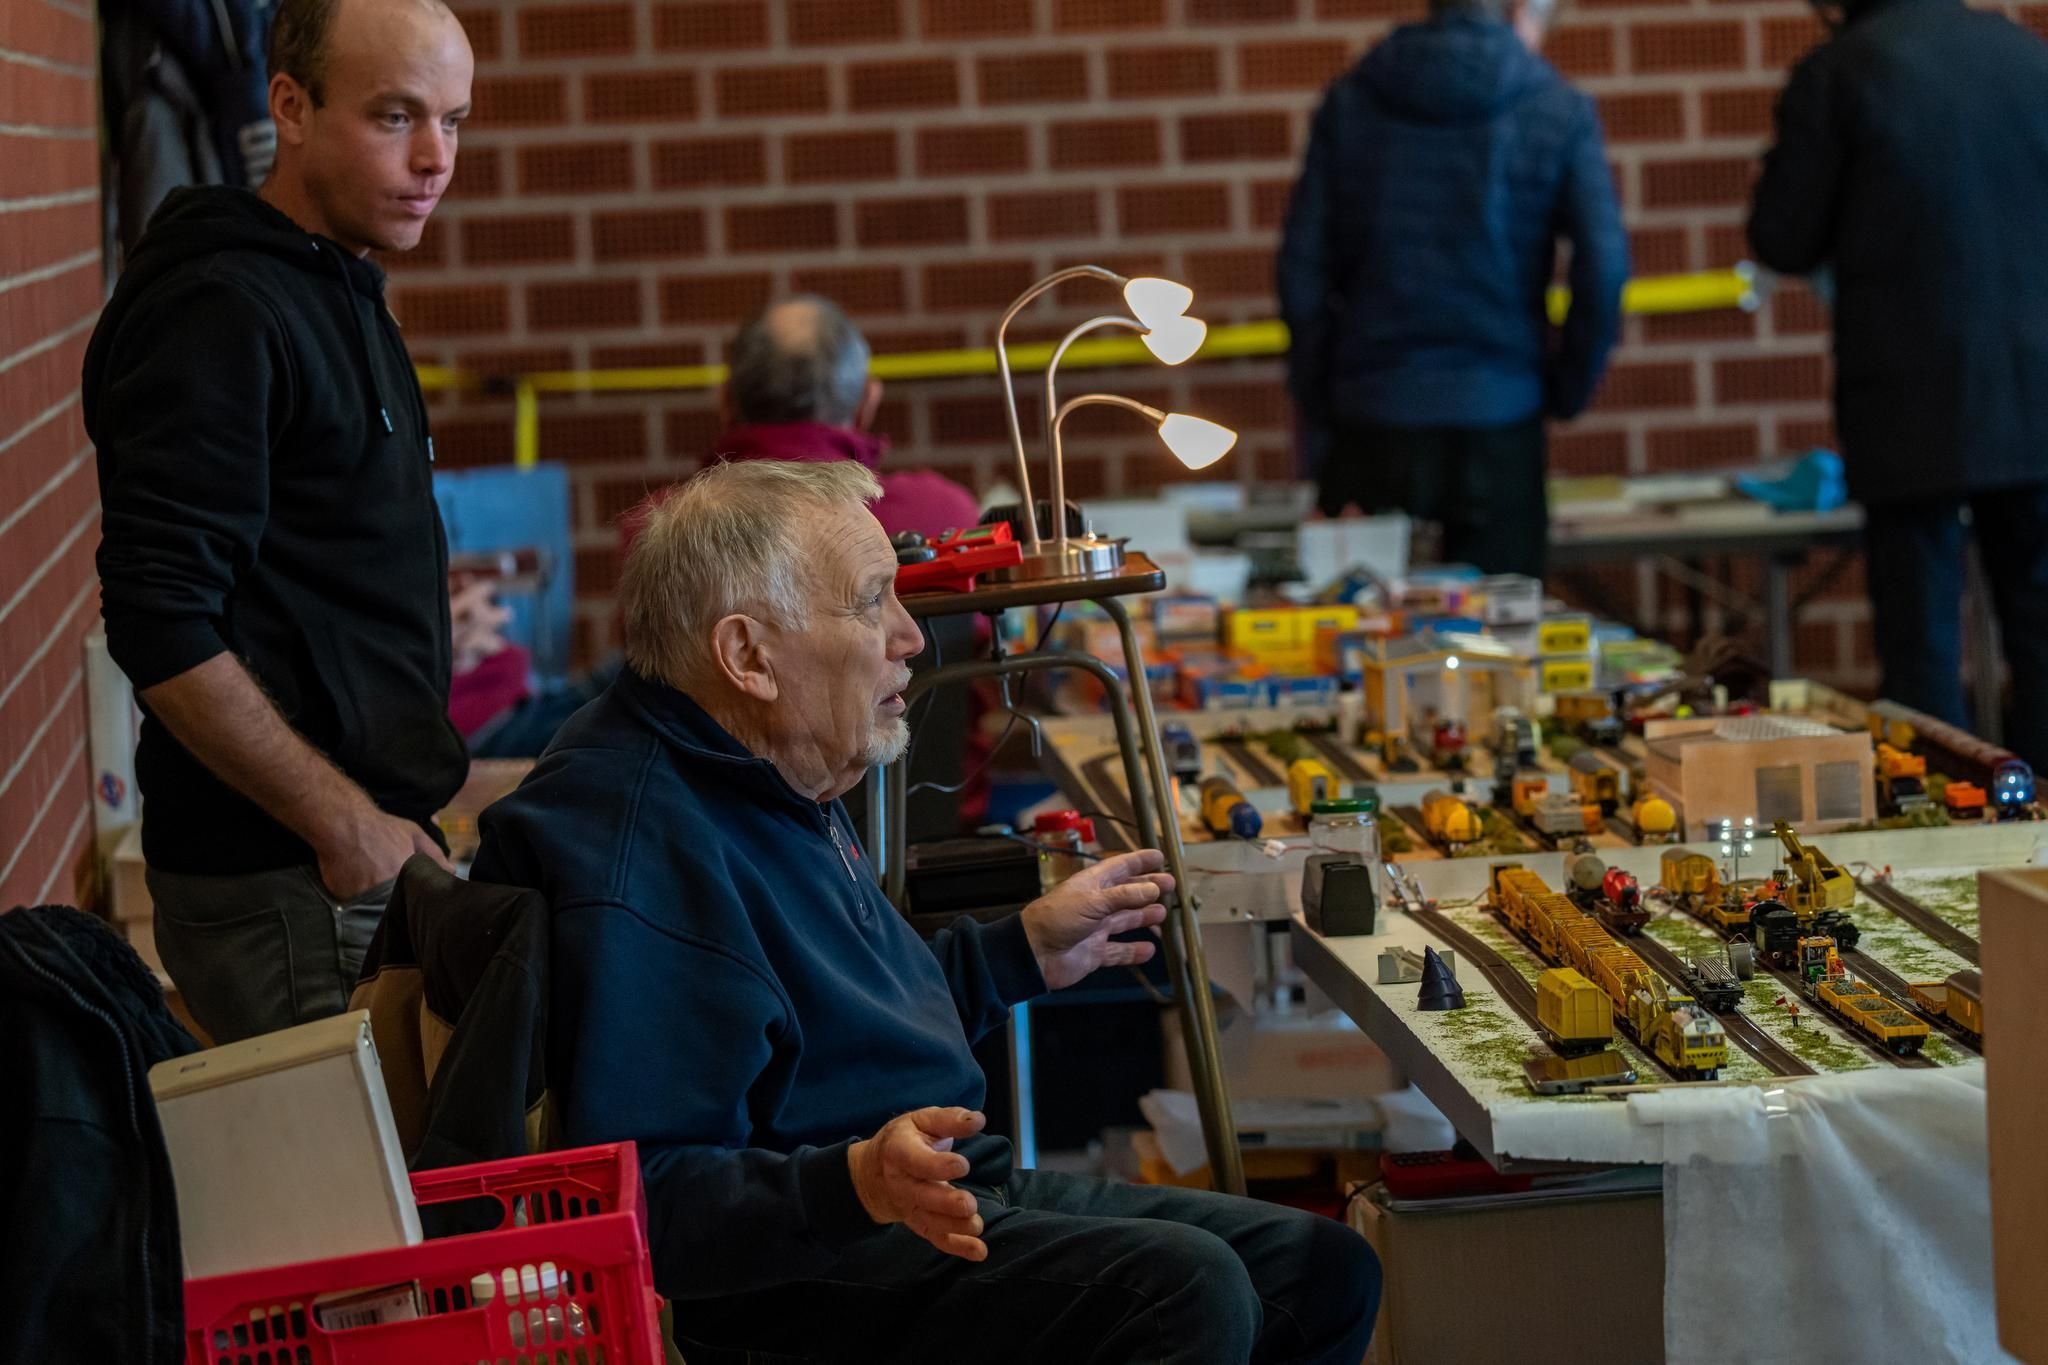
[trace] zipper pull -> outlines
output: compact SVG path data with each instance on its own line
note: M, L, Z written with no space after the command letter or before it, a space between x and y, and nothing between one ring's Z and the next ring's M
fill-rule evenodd
M858 885L858 876L853 867L835 822L828 817L826 821L832 844L837 852L850 879Z

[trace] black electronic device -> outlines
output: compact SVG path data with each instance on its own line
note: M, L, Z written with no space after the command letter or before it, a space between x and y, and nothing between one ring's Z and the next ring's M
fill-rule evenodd
M971 837L909 845L904 878L911 917L973 915L981 920L1001 917L1036 899L1042 893L1038 851L1024 842L1002 837Z
M1325 937L1367 935L1376 932L1376 899L1370 869L1357 859L1341 854L1323 854L1310 857L1304 871L1302 898L1305 917L1310 927Z

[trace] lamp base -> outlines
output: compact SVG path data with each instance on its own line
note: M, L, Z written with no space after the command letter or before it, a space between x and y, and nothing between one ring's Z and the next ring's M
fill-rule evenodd
M987 571L982 575L985 580L1001 582L1020 582L1060 579L1112 577L1122 571L1125 559L1124 541L1092 536L1070 537L1063 547L1051 541L1042 542L1040 551L1034 554L1027 550L1020 564Z

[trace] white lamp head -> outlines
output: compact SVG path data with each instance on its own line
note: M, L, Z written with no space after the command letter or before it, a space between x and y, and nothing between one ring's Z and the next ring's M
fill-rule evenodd
M1196 318L1181 316L1169 320L1143 333L1141 339L1157 360L1169 366L1178 365L1193 357L1203 346L1208 331L1207 324Z
M1159 423L1159 435L1172 453L1190 470L1200 470L1218 461L1233 448L1237 440L1237 432L1214 422L1182 413L1170 413Z
M1149 329L1157 330L1185 315L1193 300L1192 290L1182 284L1156 277L1137 277L1127 281L1124 286L1124 297L1132 315Z

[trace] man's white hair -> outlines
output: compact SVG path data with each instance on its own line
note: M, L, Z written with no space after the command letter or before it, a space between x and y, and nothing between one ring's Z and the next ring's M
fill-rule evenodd
M728 615L748 614L791 631L808 627L814 556L823 547L803 542L807 514L871 504L882 492L874 474L853 461L805 462L747 461L714 465L674 489L654 508L626 558L620 586L627 663L640 674L684 689L711 676L713 626Z

